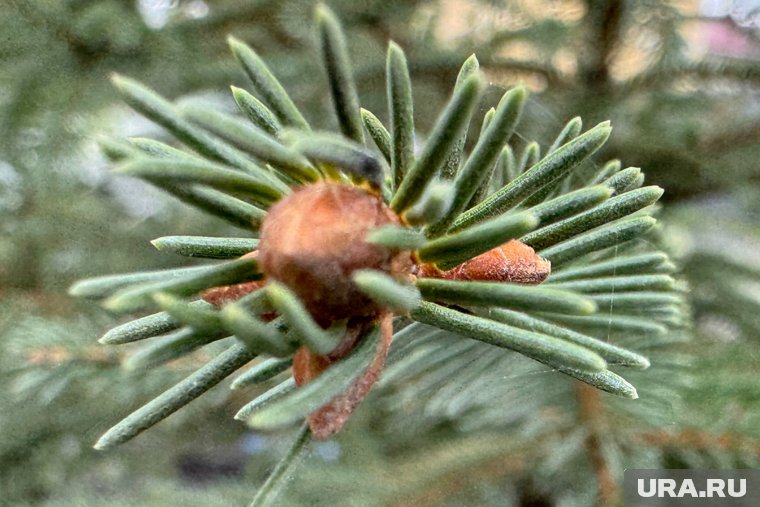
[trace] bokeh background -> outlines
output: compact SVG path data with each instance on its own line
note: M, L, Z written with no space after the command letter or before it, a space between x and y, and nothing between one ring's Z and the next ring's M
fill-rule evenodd
M756 467L760 466L760 87L760 2L733 0L627 1L599 0L329 0L348 30L362 104L385 120L384 53L389 38L404 46L411 66L418 135L423 136L449 94L461 61L475 52L492 86L483 101L491 104L504 88L523 82L533 92L515 144L517 154L533 139L546 148L568 120L579 114L587 126L610 118L615 129L598 162L614 158L645 170L647 181L664 187L661 239L680 265L692 306L692 318L673 337L673 349L657 360L638 401L619 401L602 394L589 399L581 388L559 398L553 388L570 382L540 371L541 389L527 376L500 371L476 388L482 403L455 410L439 402L473 380L460 371L405 387L403 378L376 390L339 439L317 445L282 499L284 505L613 505L619 501L622 472L626 467ZM179 265L186 261L157 253L148 241L167 234L225 235L229 226L186 207L139 181L111 174L96 142L104 136L165 135L119 102L108 78L113 71L137 78L174 100L200 95L233 112L228 85L246 85L225 44L230 33L256 48L314 123L330 129L329 101L311 33L312 0L0 0L0 505L240 505L246 503L286 447L289 434L257 435L231 417L256 391L234 393L220 386L128 445L102 454L90 448L99 435L124 415L192 371L204 359L203 352L149 372L124 370L121 363L138 348L112 349L95 342L117 320L93 305L66 296L67 286L81 277Z

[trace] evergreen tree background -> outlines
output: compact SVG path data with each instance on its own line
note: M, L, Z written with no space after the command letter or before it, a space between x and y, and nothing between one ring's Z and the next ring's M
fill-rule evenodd
M566 121L580 113L587 125L610 118L616 129L599 162L615 157L645 170L648 182L666 187L661 240L681 264L692 304L693 325L684 322L668 350L650 354L654 366L634 379L642 398L632 403L580 388L519 358L505 357L498 370L476 378L454 367L443 381L424 370L414 378L399 377L376 391L338 440L317 445L284 496L293 505L347 504L366 505L505 505L615 503L624 467L757 467L760 453L757 337L760 332L760 239L757 231L760 142L760 110L757 106L760 48L756 19L748 2L725 2L708 20L691 2L529 1L345 1L330 1L348 29L363 106L379 114L385 112L383 81L385 44L391 38L405 48L411 65L418 127L425 132L448 95L461 62L474 51L491 82L504 88L523 80L533 89L518 148L535 139L545 151ZM87 505L244 504L283 451L289 437L255 435L230 418L245 399L220 387L128 445L104 455L91 450L92 442L122 415L190 372L202 358L194 356L148 372L126 371L119 366L130 353L98 345L94 340L115 321L96 307L66 297L65 288L78 278L146 267L169 267L171 259L156 253L148 241L166 233L224 235L227 225L195 212L134 181L109 175L95 144L99 135L162 134L119 104L107 76L114 71L137 77L171 98L203 94L231 111L227 85L244 83L224 43L230 33L256 47L311 119L329 118L320 68L310 52L312 1L23 1L1 0L0 83L0 228L0 371L6 388L0 394L0 501L8 504ZM474 392L495 393L493 397L453 403ZM457 387L436 392L438 383Z

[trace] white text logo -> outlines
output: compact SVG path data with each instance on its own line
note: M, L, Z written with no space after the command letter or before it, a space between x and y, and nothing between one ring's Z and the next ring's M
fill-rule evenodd
M639 496L647 498L652 497L661 497L682 498L686 497L703 498L731 497L736 498L743 497L746 493L746 479L706 479L704 489L698 489L693 480L686 478L679 483L674 479L665 478L655 479L643 479L639 478L636 483Z

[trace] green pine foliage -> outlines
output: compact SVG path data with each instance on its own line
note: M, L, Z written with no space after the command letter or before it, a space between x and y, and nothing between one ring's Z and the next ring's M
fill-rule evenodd
M272 203L295 187L323 178L366 180L375 186L400 215L421 207L415 227L372 233L372 241L412 242L420 259L447 269L512 239L520 239L553 263L552 277L542 286L420 278L409 287L373 271L357 273L357 284L371 297L409 315L399 320L392 354L405 356L391 364L385 383L402 380L398 396L433 403L455 382L468 396L445 396L456 408L423 409L430 416L443 409L458 424L466 425L472 408L483 423L503 389L484 391L476 388L496 372L528 378L537 363L620 398L638 398L637 388L620 374L646 381L647 350L655 350L688 323L682 293L667 255L657 247L655 203L663 192L657 186L642 186L643 178L624 179L619 165L586 179L575 176L611 135L608 122L582 132L580 119L571 120L544 156L526 157L518 168L507 142L518 124L527 91L520 87L507 91L486 120L470 151L461 150L484 85L475 58L466 61L452 95L416 157L411 147L414 118L403 51L392 43L388 55L388 104L394 121L389 129L367 111L363 122L343 36L335 15L322 5L316 13L317 35L342 136L312 131L266 64L242 41L230 39L231 48L252 80L255 100L237 100L246 119L251 119L249 103L259 111L251 123L191 104L178 107L134 80L115 75L113 82L129 105L167 130L193 152L139 140L105 146L118 171L137 176L192 205L215 214L247 232L250 238L168 237L153 242L158 248L189 256L228 260L195 267L93 278L73 285L71 294L100 299L110 311L162 310L112 330L101 340L112 344L148 339L145 349L132 359L133 368L159 365L233 334L239 341L122 421L97 440L97 449L108 449L129 440L186 405L258 356L264 360L243 373L235 385L282 376L282 382L245 406L237 416L257 430L289 427L345 390L370 360L379 333L371 328L351 355L296 391L280 366L261 376L262 364L285 360L301 343L319 354L333 348L337 334L320 328L288 288L272 283L219 310L194 299L202 289L262 279L255 259L234 260L244 244L254 248L258 227ZM268 503L309 440L306 429L253 501L255 505ZM391 162L363 146L363 124L390 154ZM549 391L532 383L518 389L510 381L503 394L546 395ZM274 309L281 317L267 325L260 316ZM557 389L587 389L566 380ZM615 305L611 293L635 304ZM274 119L286 129L270 135Z
M238 433L228 417L214 411L226 403L226 393L218 392L205 398L202 405L184 412L142 444L119 455L106 456L92 449L92 439L107 429L108 423L104 415L142 404L149 400L149 393L161 390L177 382L220 349L211 348L201 355L189 357L146 375L145 370L124 368L124 356L115 349L93 343L91 337L113 321L90 306L73 306L64 297L51 301L56 307L45 316L30 314L34 299L17 297L0 305L0 318L3 324L3 353L0 357L0 368L5 387L0 398L4 408L0 420L3 430L0 440L0 459L5 464L0 479L3 503L7 505L56 503L87 504L107 490L136 502L139 495L156 505L161 502L155 496L168 497L159 491L175 476L184 454L213 452L214 445L233 449ZM143 454L175 433L178 427L197 443L207 437L216 444L195 446L191 449L180 445L147 463ZM151 475L155 487L152 492L141 492L142 487L120 489L120 484L141 484L143 474ZM61 483L82 485L52 498L49 491L60 491ZM269 464L280 453L274 449L262 457ZM250 488L241 489L240 503L250 496ZM194 425L199 417L211 424L211 428ZM172 482L174 494L181 496L177 483ZM83 499L62 498L81 495Z
M500 505L533 502L585 505L614 503L623 467L758 467L757 320L757 112L752 106L758 63L749 56L694 56L694 37L721 26L756 47L757 31L738 18L702 19L684 2L573 2L543 10L533 1L459 1L452 31L451 2L330 0L346 30L366 144L342 145L342 161L370 152L383 165L387 200L422 154L453 86L479 67L490 83L439 173L404 215L411 227L374 231L370 241L405 249L454 252L427 236L427 224L446 223L454 195L452 179L493 120L504 87L523 81L531 90L513 135L466 206L478 204L599 121L612 120L614 135L563 180L518 205L551 225L524 234L541 238L573 233L582 221L565 221L610 201L635 206L656 190L631 191L644 176L666 189L664 210L650 209L661 221L642 237L559 266L541 289L561 289L594 302L597 312L584 316L536 313L520 308L483 308L472 293L455 293L466 313L561 339L599 354L639 395L638 401L582 388L556 368L425 325L397 319L395 343L381 382L333 442L305 446L306 458L277 500L288 505L355 504ZM295 387L289 378L290 352L272 349L233 376L234 392L215 387L117 453L97 453L89 447L108 426L188 376L241 338L266 346L247 310L229 304L223 312L163 289L140 299L149 309L117 321L58 294L75 279L104 273L183 268L230 261L258 246L249 225L265 216L253 197L267 199L245 173L233 176L248 188L230 201L229 163L201 155L189 162L151 160L123 166L161 189L151 193L128 176L102 174L92 133L133 131L135 117L111 108L115 94L107 76L116 70L156 87L192 128L219 137L263 168L262 153L297 171L303 159L282 158L282 145L325 165L324 141L340 144L339 126L321 61L305 48L320 47L310 31L313 1L224 0L208 3L206 16L193 11L204 2L172 1L163 27L149 27L139 7L148 2L2 0L0 55L0 229L0 369L7 388L0 397L2 499L13 504L97 505L243 504L286 450L287 431L267 436L270 448L248 460L246 479L186 489L176 475L178 453L229 441L247 430L232 417L245 420ZM277 116L270 96L248 79L224 43L228 33L254 48L315 131L304 136ZM400 314L418 308L422 290L370 272L356 273L355 284ZM140 134L161 139L99 140L109 157L131 157L134 147L155 157L193 154L165 133L139 123ZM176 97L210 89L225 97L230 83L233 91L224 104ZM138 202L123 203L129 194L142 194L162 211L145 218ZM685 327L684 297L690 301L695 327ZM182 186L161 175L181 166ZM213 335L221 320L238 338ZM628 73L632 51L644 58ZM625 392L626 386L607 374L606 381ZM669 289L668 276L689 281ZM280 337L286 326L281 320L270 337ZM519 212L502 216L508 224Z

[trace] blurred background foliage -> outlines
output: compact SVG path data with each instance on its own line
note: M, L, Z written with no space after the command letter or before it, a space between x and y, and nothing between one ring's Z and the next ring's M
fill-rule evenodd
M518 153L534 138L545 150L567 120L580 114L588 126L608 118L616 128L603 156L645 169L647 181L665 187L662 240L682 266L693 307L694 325L674 334L670 350L649 352L654 366L634 380L642 398L634 403L589 391L512 354L491 358L493 375L475 378L451 371L447 392L430 370L388 381L372 396L338 440L317 445L282 501L290 505L385 505L603 505L618 502L621 473L625 467L757 467L760 455L760 394L756 372L760 370L760 198L760 7L751 1L475 0L330 0L348 30L363 105L385 119L384 54L388 38L405 47L413 75L416 119L423 133L448 94L461 61L474 51L493 86L488 103L505 88L524 81L533 91L516 147ZM126 353L95 344L95 338L114 323L112 316L64 294L70 282L85 276L178 264L172 257L157 254L148 241L166 234L224 235L228 226L192 211L137 181L109 174L96 145L100 136L163 135L117 102L108 78L112 71L135 77L171 98L202 94L224 109L233 109L227 86L246 84L225 45L229 33L255 46L315 124L329 127L329 103L310 32L312 0L0 0L0 377L0 505L232 505L245 503L284 449L288 435L255 435L230 417L245 400L220 387L127 446L103 455L90 448L107 426L192 370L198 355L146 374L119 368Z

